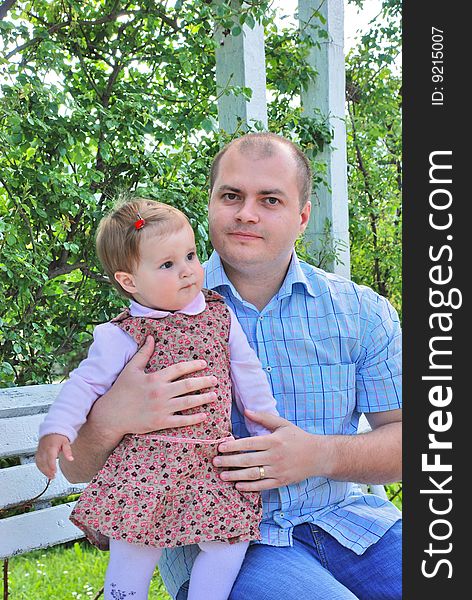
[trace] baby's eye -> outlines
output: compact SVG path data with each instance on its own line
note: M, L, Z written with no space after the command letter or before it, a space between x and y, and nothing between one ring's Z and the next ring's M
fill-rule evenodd
M168 269L172 267L173 265L172 261L166 261L166 262L162 264L159 268L162 269Z
M187 260L192 261L196 257L196 253L192 251L193 252L188 253L187 258Z

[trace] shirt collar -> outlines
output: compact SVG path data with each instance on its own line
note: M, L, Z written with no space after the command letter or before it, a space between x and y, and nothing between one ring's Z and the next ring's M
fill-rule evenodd
M314 297L317 295L313 287L312 283L307 277L304 271L301 263L294 249L293 250L290 264L285 278L277 294L277 298L281 299L292 294L294 285L299 284L303 285L308 293L309 294Z
M173 313L169 311L156 310L142 305L134 300L131 300L130 305L130 314L134 317L142 317L163 318ZM205 310L206 304L203 293L200 291L194 299L187 305L181 309L174 312L181 313L188 315L195 315L199 314Z
M233 285L228 278L226 274L220 258L217 252L213 251L208 261L204 264L205 274L205 286L209 289L216 289L223 286L229 288L235 295L239 296L239 295Z
M292 294L294 284L302 284L310 295L315 296L317 295L310 280L306 276L299 259L293 248L289 268L280 289L276 295L277 299L281 299ZM205 264L205 286L210 289L216 289L223 287L230 289L232 294L240 300L242 300L238 292L226 275L221 259L216 251L213 252L209 259Z

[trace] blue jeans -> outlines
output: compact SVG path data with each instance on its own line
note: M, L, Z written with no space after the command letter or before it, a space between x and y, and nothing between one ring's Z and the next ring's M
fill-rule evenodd
M376 544L371 546L360 556L340 544L330 535L315 525L307 524L298 525L293 530L293 547L276 547L258 544L250 545L242 567L232 590L229 600L271 600L281 597L285 600L400 600L402 596L402 523L400 519ZM188 582L180 588L176 600L183 600L187 598Z

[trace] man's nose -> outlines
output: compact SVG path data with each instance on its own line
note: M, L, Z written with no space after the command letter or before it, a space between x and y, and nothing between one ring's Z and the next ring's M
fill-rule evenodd
M241 204L236 214L236 219L242 222L259 222L258 206L255 199L246 198Z

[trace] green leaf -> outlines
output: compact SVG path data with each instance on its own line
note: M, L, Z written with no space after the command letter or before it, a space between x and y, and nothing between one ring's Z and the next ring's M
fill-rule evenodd
M212 120L208 118L207 118L203 120L201 124L202 128L208 133L209 133L214 130L214 124Z
M26 151L25 154L26 160L28 160L32 158L35 154L38 148L30 146Z
M253 29L255 25L255 20L253 16L249 13L248 13L246 17L246 24L251 28L249 29Z
M5 375L14 375L15 373L14 369L13 368L10 363L6 362L1 362L0 365L0 372Z

